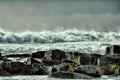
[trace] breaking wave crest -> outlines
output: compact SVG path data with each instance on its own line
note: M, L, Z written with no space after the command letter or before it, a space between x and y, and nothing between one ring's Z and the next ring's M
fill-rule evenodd
M90 41L105 41L103 42L119 41L120 39L120 32L98 32L94 30L89 31L85 31L76 29L61 31L60 30L56 31L43 31L37 32L33 31L17 32L19 33L7 31L2 29L0 29L0 43L22 43L20 44L25 43L50 43L65 42L82 42L87 41L85 42Z

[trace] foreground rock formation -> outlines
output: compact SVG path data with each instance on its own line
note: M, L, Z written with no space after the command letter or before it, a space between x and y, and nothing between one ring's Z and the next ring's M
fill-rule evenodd
M45 51L39 51L35 52L30 55L31 54L12 54L4 56L0 56L0 76L21 75L49 75L49 77L59 78L70 79L89 79L101 77L101 76L106 75L116 76L120 75L120 54L112 54L111 55L110 50L112 49L108 48L106 50L106 55L95 54L91 54L76 52L65 52L57 49L53 50ZM117 53L117 50L115 50L116 52Z

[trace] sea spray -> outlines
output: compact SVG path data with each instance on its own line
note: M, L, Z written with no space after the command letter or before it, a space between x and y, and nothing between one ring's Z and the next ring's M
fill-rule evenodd
M88 31L86 31L75 29L72 30L72 29L61 31L57 32L59 31L40 31L38 32L32 31L16 32L18 33L14 32L7 31L3 29L1 29L0 32L0 43L21 43L19 44L26 43L50 43L65 42L84 42L88 41L86 42L93 41L98 41L102 42L102 41L106 42L110 42L119 41L120 39L120 33L116 32L98 32L94 30Z

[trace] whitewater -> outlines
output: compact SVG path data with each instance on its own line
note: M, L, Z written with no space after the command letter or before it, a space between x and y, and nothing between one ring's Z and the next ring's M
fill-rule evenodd
M32 52L47 50L54 49L58 49L62 50L66 52L74 52L79 51L77 52L92 54L90 53L100 54L104 55L105 53L105 48L108 46L115 44L120 45L119 41L120 39L120 32L98 32L94 30L87 31L75 29L69 30L65 30L47 31L42 31L38 32L34 31L29 31L29 30L21 32L13 32L2 29L0 29L0 53L2 53L2 55L13 54L20 54L27 53L32 54ZM64 80L62 79L49 78L46 74L46 76L23 76L17 75L19 76L10 76L0 77L0 80ZM95 80L120 80L120 77L101 77L103 78L92 79Z

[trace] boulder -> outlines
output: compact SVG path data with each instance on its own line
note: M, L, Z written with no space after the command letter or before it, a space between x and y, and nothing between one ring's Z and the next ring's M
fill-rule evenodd
M114 74L114 70L118 67L119 63L119 59L116 58L118 57L114 57L102 56L104 57L100 57L98 60L98 65L100 69L105 73L102 74L107 75L113 75Z
M74 69L74 72L79 73L87 74L92 76L96 77L100 76L97 74L96 66L92 65L81 65L83 66L79 66Z
M65 71L59 71L54 73L53 73L49 76L51 77L64 79L73 79L74 73L69 72Z
M49 51L51 52L51 59L54 60L59 60L60 61L65 58L65 52L57 49Z
M118 61L119 59L111 57L105 56L103 56L99 58L98 61L98 65L101 66L106 66L110 64L117 63L118 63Z
M38 51L33 53L32 54L32 58L44 58L46 51Z
M102 55L96 54L80 54L80 64L83 65L97 65L97 59Z

